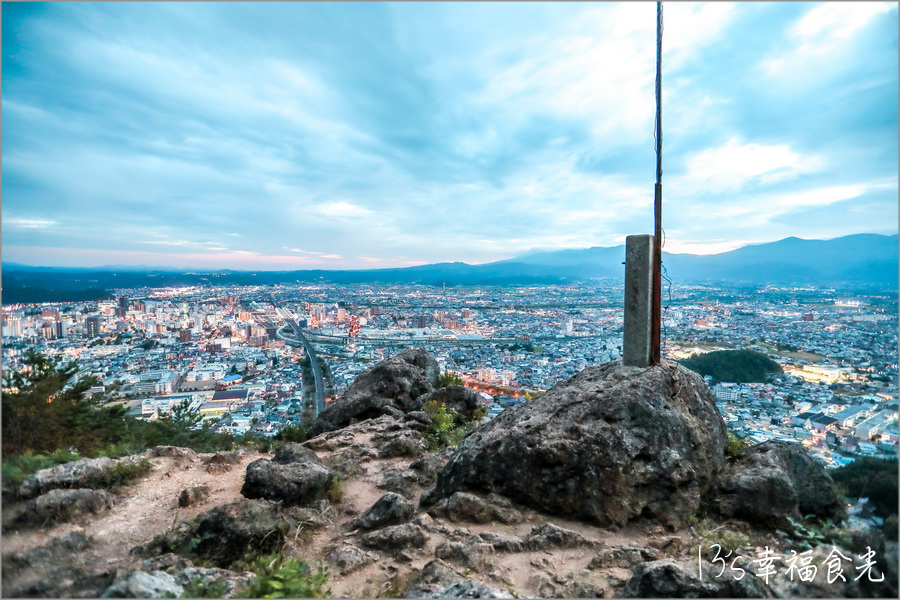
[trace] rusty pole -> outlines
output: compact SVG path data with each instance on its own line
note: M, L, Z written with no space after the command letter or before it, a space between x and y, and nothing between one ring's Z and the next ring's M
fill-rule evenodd
M652 297L651 359L653 364L659 364L661 360L661 250L662 228L662 163L661 158L662 138L661 107L661 68L662 46L662 2L657 2L657 28L656 83L656 153L657 157L656 180L654 198L654 241L653 264Z

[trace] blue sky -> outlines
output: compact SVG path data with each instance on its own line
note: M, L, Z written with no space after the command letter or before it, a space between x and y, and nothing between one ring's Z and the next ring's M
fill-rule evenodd
M653 232L655 3L67 3L2 4L2 249L4 262L70 266L135 265L241 269L378 268L447 261L483 263L537 250L620 245L628 234ZM664 3L663 72L663 169L665 250L706 254L791 236L825 239L861 232L894 234L898 227L898 3L680 3Z

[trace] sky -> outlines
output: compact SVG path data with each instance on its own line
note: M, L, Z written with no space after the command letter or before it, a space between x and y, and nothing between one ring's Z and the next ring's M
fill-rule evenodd
M47 266L141 265L186 268L289 270L399 267L449 261L484 263L542 250L622 245L629 234L653 233L656 6L654 2L317 3L313 2L7 3L2 4L2 261ZM856 233L898 233L898 3L666 2L664 8L662 100L663 222L666 252L707 254L789 237L828 239Z

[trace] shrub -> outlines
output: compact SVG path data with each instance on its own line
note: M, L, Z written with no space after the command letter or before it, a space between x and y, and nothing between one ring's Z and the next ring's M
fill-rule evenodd
M122 462L104 470L103 475L93 478L85 483L85 487L95 488L110 489L114 490L118 488L130 484L153 469L153 463L144 457L135 463Z
M257 581L246 590L244 597L249 598L317 598L330 596L330 589L326 588L328 580L328 571L324 566L320 565L314 569L307 563L293 558L287 558L280 554L257 557L247 568L257 574Z
M30 476L40 470L83 458L76 453L65 450L58 450L48 454L38 454L26 453L20 456L11 456L2 460L2 479L3 487L8 489L17 488Z
M432 422L425 433L431 451L439 451L449 446L455 446L465 437L467 430L465 426L456 424L457 411L452 408L447 408L443 402L431 401L425 405L424 411L432 417Z
M462 378L458 374L448 371L446 371L438 377L438 388L446 387L452 385L464 385Z
M727 436L725 448L725 456L736 459L743 456L748 445L745 440L731 431L727 431Z

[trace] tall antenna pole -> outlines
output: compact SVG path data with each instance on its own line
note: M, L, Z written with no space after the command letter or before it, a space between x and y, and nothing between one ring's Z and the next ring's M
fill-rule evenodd
M663 15L662 2L657 2L657 42L656 65L656 96L655 149L657 158L655 191L654 198L654 245L652 293L651 363L659 364L661 360L661 250L662 228L662 154L661 84L662 80L661 70Z

